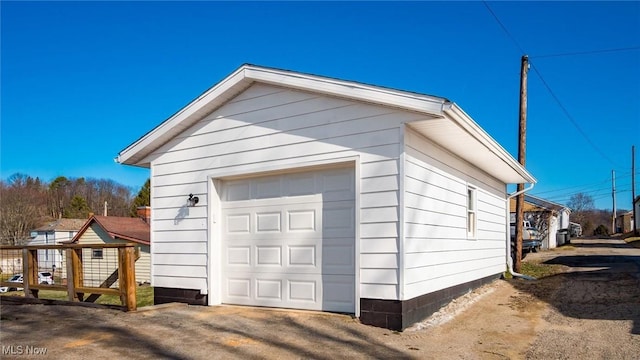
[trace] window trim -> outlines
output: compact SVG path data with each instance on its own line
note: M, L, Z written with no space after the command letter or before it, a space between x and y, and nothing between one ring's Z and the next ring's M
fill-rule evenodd
M467 217L466 221L467 227L467 239L477 239L477 188L469 185L467 187L467 194L466 199Z
M104 257L103 249L102 248L94 249L96 248L92 249L92 259L103 259ZM100 255L97 255L98 254Z

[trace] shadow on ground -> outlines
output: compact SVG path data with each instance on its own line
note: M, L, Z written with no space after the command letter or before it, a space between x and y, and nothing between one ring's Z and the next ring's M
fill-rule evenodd
M232 358L253 359L276 358L296 358L333 359L337 353L346 358L380 358L411 359L410 353L389 347L377 339L394 335L388 330L376 329L375 337L371 335L371 328L360 324L352 317L321 314L316 315L307 313L300 314L251 308L217 307L208 308L182 306L156 311L129 313L108 309L93 309L63 306L25 305L3 305L1 311L2 332L0 339L3 346L14 344L47 347L49 356L71 359L70 354L83 354L77 359L112 357L167 359L223 359Z
M519 290L532 295L541 300L551 305L561 313L566 316L578 319L614 320L625 320L633 322L631 334L640 334L640 256L610 255L571 255L554 257L543 263L553 265L563 265L565 272L542 278L535 281L513 280L512 284ZM610 244L580 244L580 245L605 247ZM630 247L623 243L621 247Z
M620 249L629 248L629 244L613 243L575 243L571 243L566 245L570 245L576 248L607 248Z

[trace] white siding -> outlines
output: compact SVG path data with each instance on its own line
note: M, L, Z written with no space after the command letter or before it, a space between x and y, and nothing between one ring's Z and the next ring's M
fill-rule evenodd
M38 250L38 266L40 271L51 271L54 264L56 267L56 274L60 274L59 271L64 271L65 265L63 256L61 250L50 249L46 250ZM36 236L29 243L29 245L59 245L61 241L68 241L78 232L74 231L72 232L66 231L62 232L46 231L38 231ZM21 268L19 272L23 272ZM66 273L62 273L62 276ZM71 238L69 237L71 233Z
M363 264L360 268L360 297L397 299L399 278L397 263L398 249L399 157L402 147L402 123L427 118L412 113L262 84L255 84L149 156L152 166L153 265L154 286L207 290L207 268L208 214L211 210L207 204L208 177L223 177L229 174L253 174L268 169L294 167L304 163L340 161L349 158L359 157L360 218L361 222L359 229ZM200 202L197 207L186 208L185 203L189 192L200 197ZM177 259L171 254L185 255Z
M505 185L468 163L450 154L431 141L408 129L405 135L404 217L404 289L403 300L502 272L505 266L506 246L506 220ZM471 237L467 234L467 186L476 188L476 235Z
M44 271L44 270L51 271L53 263L57 266L61 265L60 258L56 258L55 250L38 250L37 253L39 270ZM37 232L37 236L29 241L28 245L55 245L55 232ZM21 268L19 271L20 272L24 271Z

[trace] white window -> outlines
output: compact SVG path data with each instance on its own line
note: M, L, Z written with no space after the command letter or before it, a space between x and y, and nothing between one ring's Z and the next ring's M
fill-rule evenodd
M467 226L468 238L475 238L476 236L477 219L476 212L476 189L468 186L467 191Z
M102 259L103 257L103 249L92 249L92 259Z

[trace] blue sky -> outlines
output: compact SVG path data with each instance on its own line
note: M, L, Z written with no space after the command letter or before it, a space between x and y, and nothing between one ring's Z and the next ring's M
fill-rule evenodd
M441 96L456 102L516 158L520 59L526 51L534 67L529 74L527 168L539 180L532 194L565 204L573 193L582 191L592 195L598 208L611 208L611 170L616 170L618 208L631 209L631 146L640 147L640 2L488 2L508 32L504 30L482 2L288 2L284 3L266 2L1 2L1 74L0 177L5 178L18 171L50 181L57 176L108 178L138 189L149 175L148 170L116 164L113 159L122 150L245 62ZM548 55L586 52L581 55L544 57ZM605 52L594 51L624 48L629 50Z

